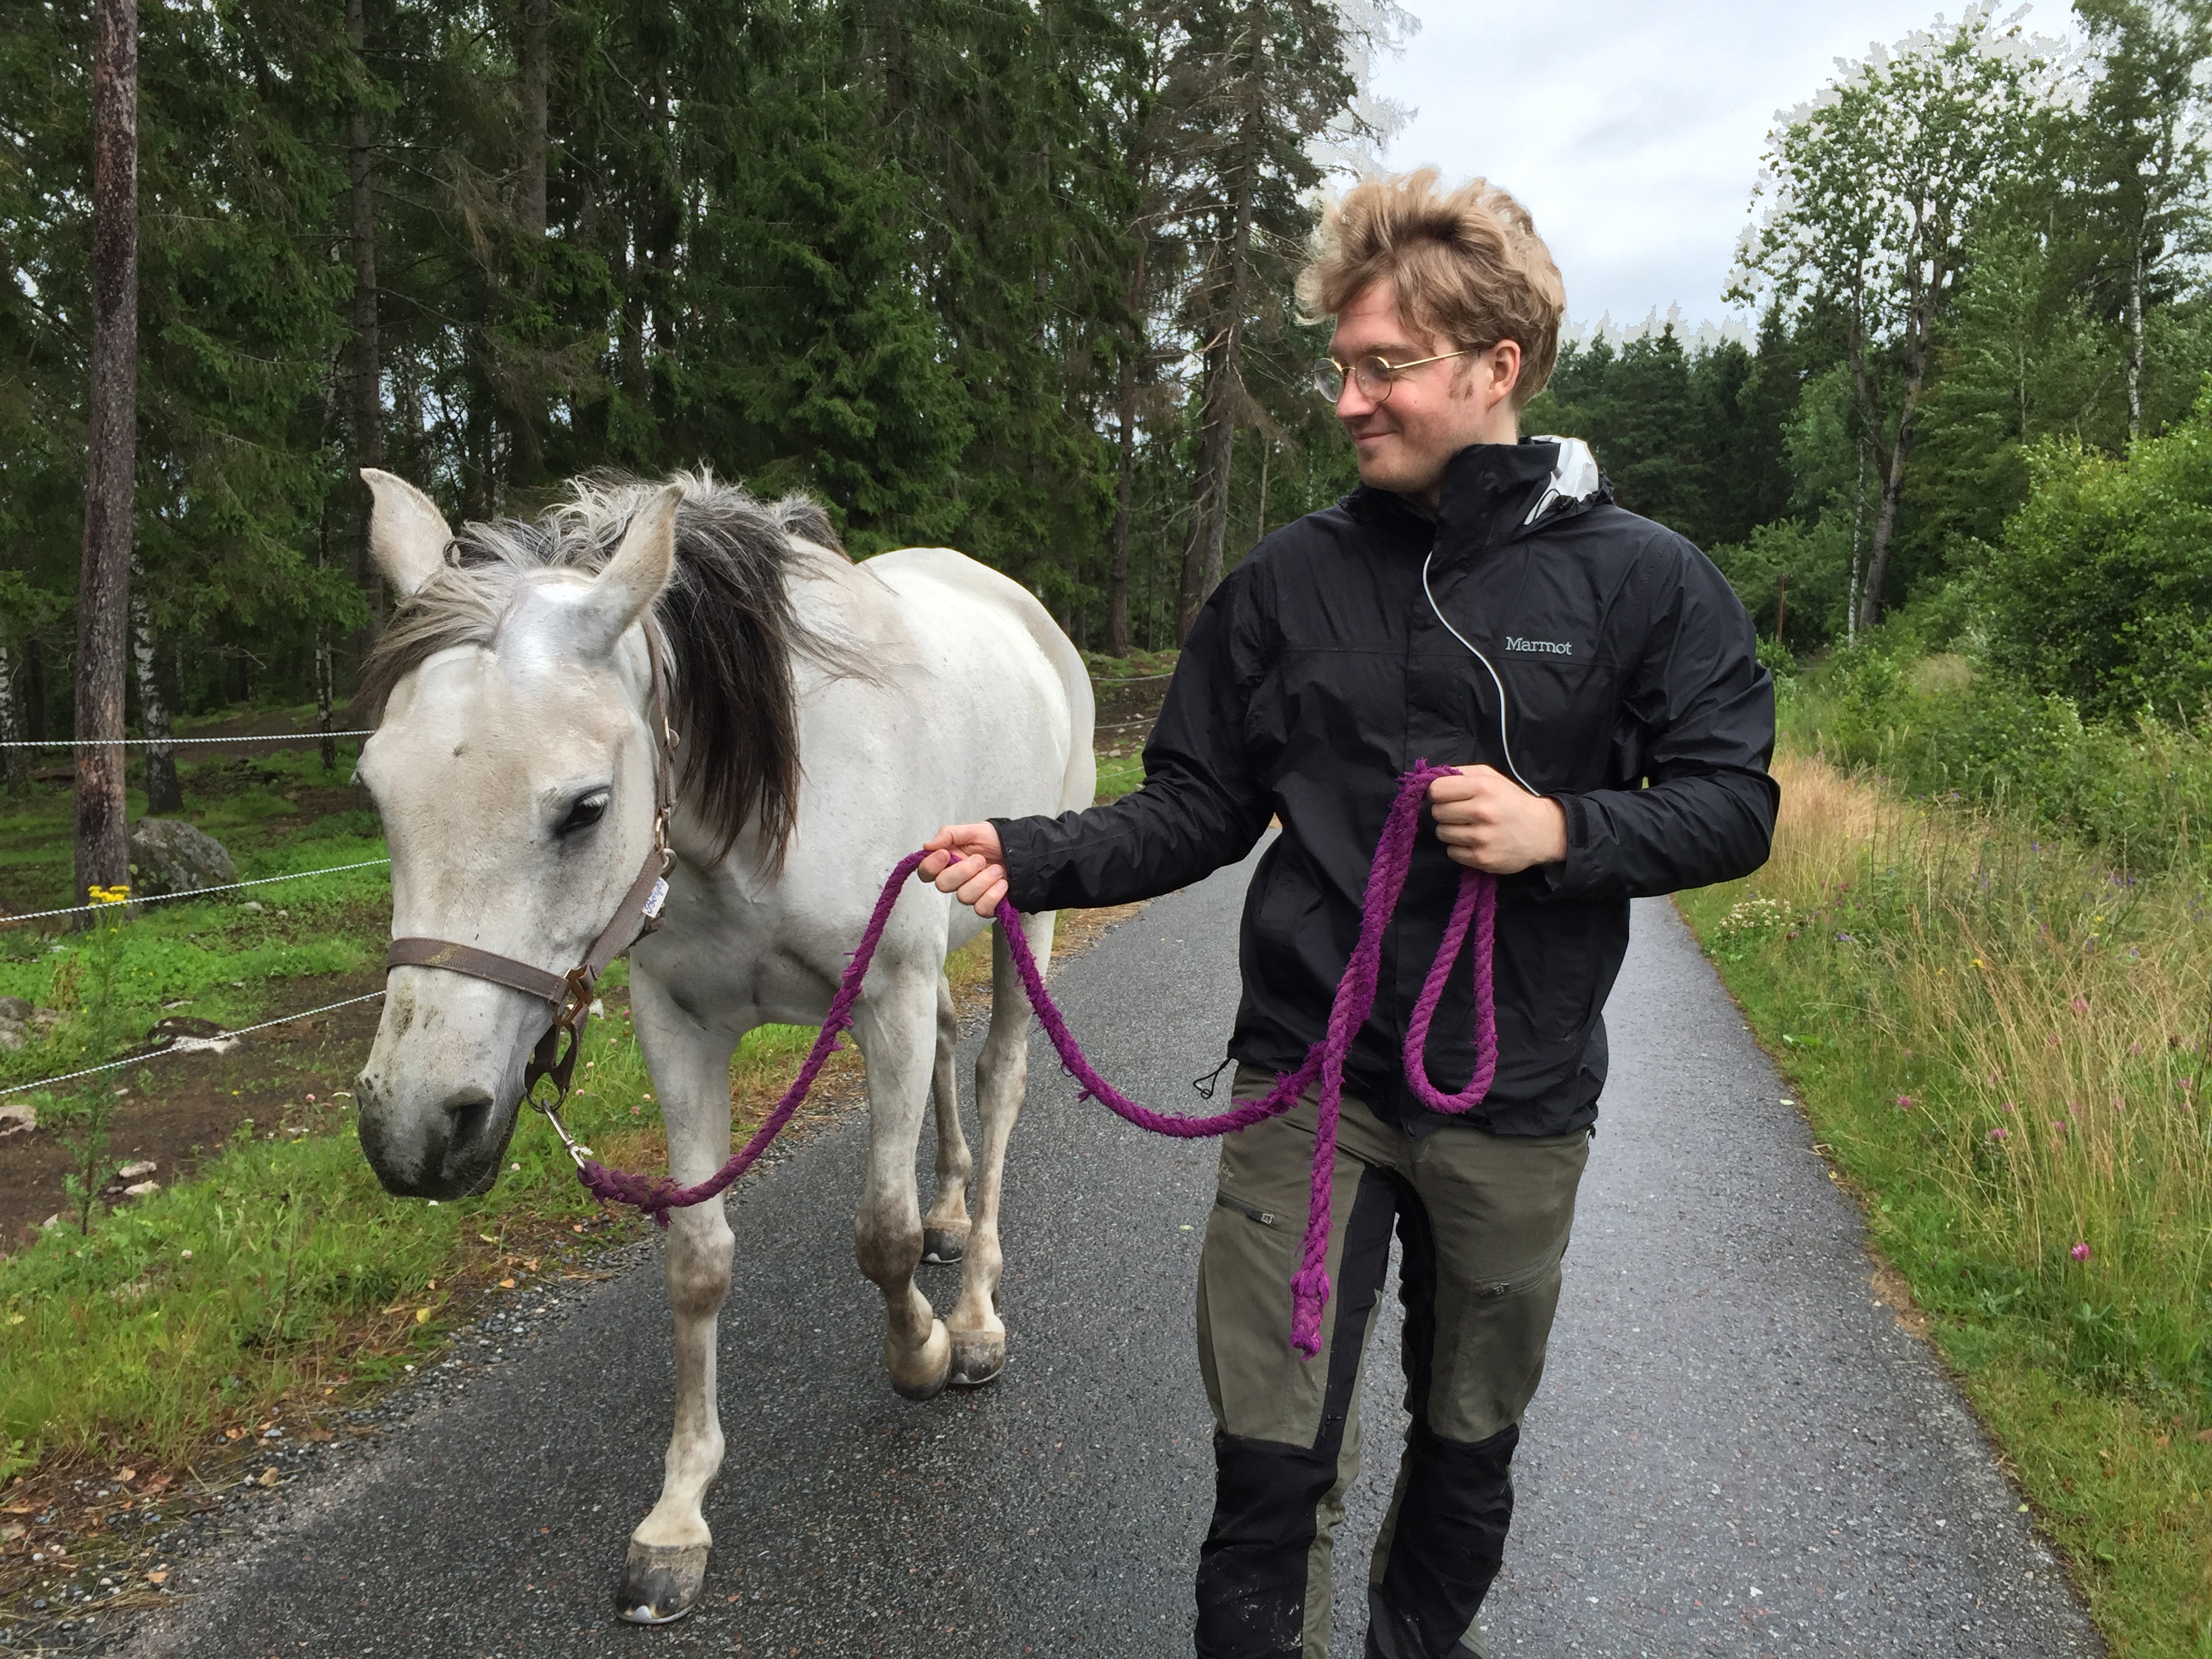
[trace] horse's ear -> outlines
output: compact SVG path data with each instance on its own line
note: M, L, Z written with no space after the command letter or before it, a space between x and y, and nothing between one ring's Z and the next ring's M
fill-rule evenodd
M674 526L677 510L684 495L681 486L672 483L646 499L633 513L620 546L594 582L589 603L591 642L609 650L635 621L657 599L673 575L675 558Z
M442 514L423 493L398 476L375 468L362 468L360 474L373 495L370 529L371 553L380 570L403 599L416 592L442 565L453 536Z

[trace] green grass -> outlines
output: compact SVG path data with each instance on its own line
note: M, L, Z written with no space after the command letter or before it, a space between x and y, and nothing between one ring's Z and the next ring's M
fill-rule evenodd
M98 1223L88 1238L58 1227L0 1267L0 1443L18 1468L46 1457L181 1468L211 1453L223 1428L270 1415L282 1400L308 1401L325 1387L357 1388L391 1379L441 1346L456 1296L523 1250L535 1255L567 1226L597 1214L557 1142L531 1113L517 1128L500 1186L487 1197L434 1204L393 1200L376 1185L343 1105L290 1103L286 1119L313 1127L296 1139L248 1124L195 1181L130 1205ZM611 1158L652 1156L650 1083L620 1017L595 1024L568 1117L573 1130ZM757 1047L788 1048L792 1036L774 1030Z
M1773 860L1753 879L1681 896L1680 902L1762 1041L1784 1066L1826 1152L1864 1200L1872 1240L1899 1274L2075 1573L2116 1654L2172 1659L2212 1656L2212 1126L2203 1106L2212 978L2203 887L2184 871L2140 878L2117 873L2094 854L2002 817L1906 803L1875 779L1786 752L1776 766L1784 794Z

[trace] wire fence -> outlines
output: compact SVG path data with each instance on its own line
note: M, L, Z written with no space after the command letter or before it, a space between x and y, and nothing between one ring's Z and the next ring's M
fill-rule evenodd
M99 739L21 739L0 741L0 750L66 749L106 746L179 746L192 744L305 743L374 736L374 729L342 731L197 737L182 737Z
M178 1054L220 1049L221 1046L248 1035L383 998L386 993L380 989L328 1005L218 1033L210 1037L180 1037L166 1047L92 1066L27 1083L0 1087L0 1097L52 1087L94 1075Z
M169 893L131 896L127 902L132 906L203 897L209 895L283 882L390 865L391 860L385 858L302 872L298 872ZM0 927L56 917L85 914L110 907L96 903L0 916Z

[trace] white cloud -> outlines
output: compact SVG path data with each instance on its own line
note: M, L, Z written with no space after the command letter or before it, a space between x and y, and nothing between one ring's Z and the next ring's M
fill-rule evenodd
M1937 8L1927 0L1685 0L1663 7L1631 0L1587 0L1535 5L1460 0L1401 0L1422 22L1403 55L1374 63L1372 92L1418 112L1384 151L1393 170L1433 162L1453 179L1480 173L1510 188L1528 204L1564 273L1571 317L1586 326L1607 312L1619 325L1677 303L1692 324L1731 315L1722 298L1766 140L1778 112L1808 100L1836 71L1834 63L1932 24ZM2044 0L2023 26L2057 33L2071 21L2063 3Z

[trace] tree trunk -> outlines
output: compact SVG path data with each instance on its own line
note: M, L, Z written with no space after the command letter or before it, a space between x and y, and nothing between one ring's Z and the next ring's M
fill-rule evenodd
M1847 647L1855 644L1857 624L1864 500L1864 488L1868 454L1868 441L1863 433L1860 438L1847 595Z
M1877 625L1882 616L1882 595L1898 512L1905 482L1910 434L1908 428L1899 433L1898 441L1891 448L1881 481L1881 492L1869 545L1866 582L1861 599L1858 626L1868 630Z
M45 669L45 653L39 638L35 634L27 637L24 647L23 695L25 738L34 744L44 745L48 740L48 693Z
M130 606L132 633L132 652L139 701L141 726L148 742L143 768L148 815L170 815L182 810L182 798L173 750L167 740L172 736L169 715L158 680L155 642L149 611L141 595L134 588Z
M354 266L353 322L356 333L351 418L355 468L382 466L380 324L374 184L374 163L365 94L357 88L348 112L348 142ZM356 471L355 533L350 562L351 578L366 593L370 614L369 641L380 632L385 615L385 592L370 556L372 495ZM366 0L346 0L346 26L357 79L367 79Z
M524 292L534 300L542 290L541 263L548 221L549 87L549 38L550 0L522 0L517 49L518 94L522 123L518 157L517 218L524 245L521 250ZM534 390L537 374L526 369L518 378L522 396L514 411L512 466L516 483L531 485L544 474L543 410Z
M1268 498L1272 456L1272 440L1263 434L1261 471L1259 487L1258 510L1254 540L1255 545L1267 534Z
M1218 358L1206 379L1197 497L1182 568L1177 629L1178 645L1186 639L1201 606L1222 577L1237 416L1240 411L1242 345L1250 278L1250 252L1264 87L1260 33L1264 21L1256 4L1248 9L1244 27L1245 72L1248 88L1231 237L1227 249L1228 273Z
M1115 489L1115 509L1110 536L1111 560L1108 591L1107 655L1116 658L1126 657L1130 651L1129 589L1135 460L1135 432L1136 372L1133 357L1121 364L1117 400L1119 463Z
M91 887L127 884L129 878L124 749L125 659L133 528L136 390L137 71L137 16L136 0L94 0L94 118L93 329L85 526L77 601L78 647L76 668L76 887L80 901Z
M2142 384L2145 354L2145 330L2142 300L2144 273L2144 248L2138 238L2130 270L2129 301L2130 353L2128 361L2129 436L2131 442L2141 436L2142 422Z
M522 0L517 63L522 128L520 149L517 214L524 235L534 245L544 238L548 223L549 86L549 37L550 0Z
M26 721L22 719L17 654L4 636L0 636L0 744L14 745L26 742ZM12 792L20 794L28 792L30 750L21 747L0 748L0 776Z

